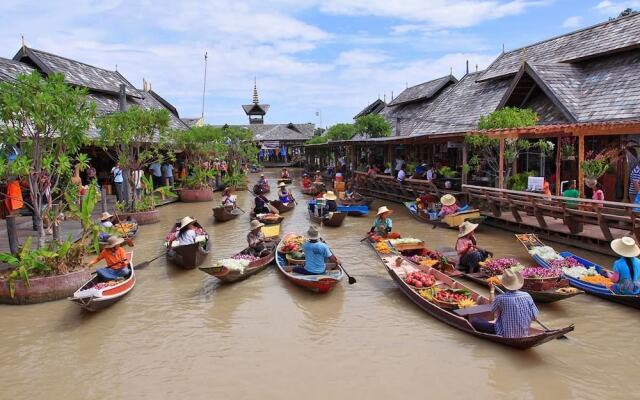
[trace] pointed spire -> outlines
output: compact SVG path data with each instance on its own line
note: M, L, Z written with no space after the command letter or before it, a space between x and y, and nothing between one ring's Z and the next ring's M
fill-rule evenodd
M21 37L21 45L23 52L26 51L26 46L24 36L23 34Z
M525 64L526 62L526 48L523 48L521 52L521 64Z
M254 75L254 79L253 98L253 103L255 104L259 104L259 100L257 86L257 81L255 76Z

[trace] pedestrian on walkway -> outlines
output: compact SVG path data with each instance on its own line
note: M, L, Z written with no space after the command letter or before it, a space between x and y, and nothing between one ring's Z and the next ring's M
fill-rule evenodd
M123 193L123 174L119 162L116 162L116 164L111 170L112 179L116 194L116 199L119 203L124 200Z

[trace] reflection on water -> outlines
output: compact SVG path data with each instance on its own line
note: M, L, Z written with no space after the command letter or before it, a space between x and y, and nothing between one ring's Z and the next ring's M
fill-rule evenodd
M631 398L635 392L635 374L640 364L632 355L640 349L637 311L588 296L578 296L563 302L540 306L543 322L552 327L575 323L577 328L568 340L557 340L524 353L480 340L446 326L421 311L396 288L369 247L359 242L374 217L348 217L342 228L323 227L321 233L358 283L350 286L346 280L329 295L317 296L294 286L272 268L237 284L225 285L198 270L184 271L167 264L162 257L140 272L135 290L124 300L98 314L83 314L76 305L63 301L31 306L0 306L2 398L23 399L41 398L63 399L257 398L264 399L391 398L468 396L472 398L538 399L555 398ZM137 263L161 253L163 238L175 220L187 214L195 216L210 233L214 245L208 262L233 255L244 247L249 218L245 215L220 225L212 222L211 204L175 204L161 208L162 223L141 227L134 250ZM430 247L453 246L457 232L416 222L398 205L392 203L394 226L406 236L422 237ZM482 226L478 233L478 241L497 255L515 257L530 263L527 253L509 233ZM309 224L302 195L294 188L301 205L286 215L281 232L304 232ZM240 207L249 212L254 198L247 192L240 192ZM608 265L612 259L573 249L578 254ZM601 373L617 378L615 385L608 385Z

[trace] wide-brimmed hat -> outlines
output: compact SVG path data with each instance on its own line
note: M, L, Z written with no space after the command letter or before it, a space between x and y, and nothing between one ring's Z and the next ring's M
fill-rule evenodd
M315 172L316 174L320 174L322 172L320 170L316 170Z
M516 291L514 290L518 290L523 287L524 281L524 277L520 271L515 271L510 268L504 270L501 279L501 285L505 287L506 289Z
M261 172L260 177L264 177L265 176L263 172L262 174Z
M333 191L328 191L327 193L323 195L323 198L326 200L336 200L337 198L337 197Z
M104 221L108 219L113 217L113 215L108 212L103 212L100 218L101 221Z
M266 225L265 224L256 219L257 220L252 220L250 223L250 231L252 231L262 227Z
M440 201L443 205L448 206L454 205L456 203L456 199L453 195L449 194L446 194L440 198Z
M106 248L113 248L124 243L125 240L123 238L116 236L110 236L107 241L107 244L103 247Z
M464 237L465 236L474 231L479 225L479 224L472 223L468 221L464 221L459 227L459 233L458 238Z
M381 206L383 207L379 207L377 212L376 215L377 216L378 216L384 213L392 213L393 211L386 206Z
M307 232L307 236L308 236L310 240L317 240L319 237L319 233L316 227L312 225L313 226L310 226Z
M623 237L618 239L613 240L610 245L613 251L617 254L623 257L636 257L640 255L640 248L634 239L630 237Z
M286 184L284 182L280 182L278 186L281 187L286 187Z
M194 222L196 222L196 219L186 216L180 222L180 230L184 229L185 228L189 225Z

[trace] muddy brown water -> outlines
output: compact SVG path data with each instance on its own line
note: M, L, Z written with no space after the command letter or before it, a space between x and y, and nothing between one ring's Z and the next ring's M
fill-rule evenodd
M482 341L445 325L416 308L395 286L369 247L358 242L374 217L348 217L341 229L325 227L320 231L358 283L351 286L345 281L327 296L313 295L289 284L273 267L235 285L225 285L197 270L184 271L167 264L163 257L139 272L136 288L123 300L98 314L86 314L68 300L29 306L0 306L0 398L13 399L229 399L334 399L443 398L462 397L480 399L621 399L638 398L637 380L640 327L638 311L584 295L550 305L540 305L541 320L553 328L575 323L576 329L567 340L558 340L525 352ZM134 248L137 263L161 253L164 234L176 220L187 214L197 217L211 234L214 252L206 262L231 255L243 248L249 220L246 215L220 225L213 222L210 203L177 203L161 208L162 223L141 227ZM431 248L454 245L456 233L414 221L398 204L392 204L395 231L425 240ZM478 231L478 241L499 256L513 256L529 263L528 255L509 232L483 227ZM281 232L304 231L309 226L303 195L294 187L300 204L284 221ZM566 249L609 266L611 259L553 243L557 249ZM254 198L247 192L239 193L239 205L248 212ZM276 171L267 172L273 183ZM377 200L372 207L384 204Z

